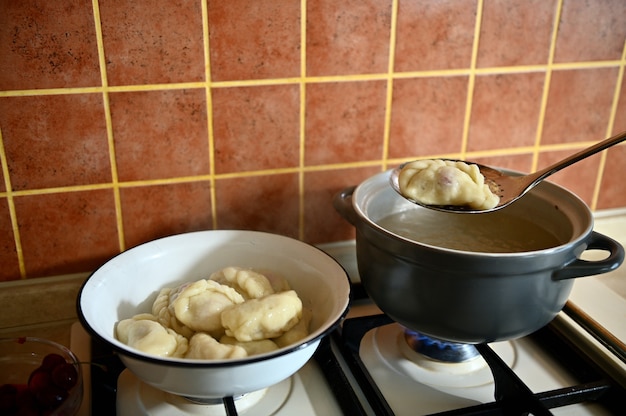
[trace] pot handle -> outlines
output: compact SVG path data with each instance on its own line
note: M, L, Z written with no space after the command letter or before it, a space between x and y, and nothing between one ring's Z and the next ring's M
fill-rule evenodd
M609 252L609 256L603 260L595 261L590 261L578 259L569 264L562 269L556 271L553 275L553 280L560 280L578 277L601 274L609 272L617 268L622 264L625 255L624 248L616 241L600 233L593 231L588 242L587 250L603 250Z
M357 220L357 216L355 211L352 205L352 196L357 186L352 186L347 188L346 188L336 194L333 199L333 205L340 215L349 222L356 227Z

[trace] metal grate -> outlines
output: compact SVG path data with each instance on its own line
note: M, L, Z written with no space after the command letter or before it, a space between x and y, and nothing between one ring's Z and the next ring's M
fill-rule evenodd
M549 325L528 337L539 345L574 376L579 383L569 387L538 393L533 393L499 357L488 345L477 345L478 350L488 363L495 380L495 396L493 402L435 414L440 416L467 415L551 415L550 409L579 403L592 402L597 403L616 415L626 407L625 389L613 380L571 343ZM342 329L333 334L331 338L336 345L342 360L348 366L350 373L367 399L367 404L376 416L394 415L393 411L376 385L359 356L359 349L361 341L367 332L377 327L393 323L385 314L345 319ZM323 370L342 409L345 414L366 415L365 406L361 403L348 378L342 373L341 366L330 345L329 339L317 353L316 358Z

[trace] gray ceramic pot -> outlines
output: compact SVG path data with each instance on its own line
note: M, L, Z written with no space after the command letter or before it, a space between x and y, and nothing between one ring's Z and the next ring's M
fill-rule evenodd
M356 227L357 264L361 280L372 300L394 320L411 329L442 340L466 343L478 343L512 339L529 334L549 323L564 306L576 277L605 273L618 267L624 259L624 249L618 242L593 231L593 218L589 209L578 197L561 187L545 181L511 206L490 214L449 214L426 209L407 202L389 186L389 171L370 177L358 186L345 189L335 197L334 204L339 213ZM474 247L468 243L466 249L448 248L403 235L394 227L392 231L379 224L386 216L399 213L411 214L411 227L456 224L456 234L462 236L483 235L485 220L489 219L498 224L492 240L498 245L501 238L507 239L508 228L526 231L536 228L555 237L557 242L546 248L532 248L528 251L494 252ZM608 257L600 261L580 260L582 252L590 249L608 251Z

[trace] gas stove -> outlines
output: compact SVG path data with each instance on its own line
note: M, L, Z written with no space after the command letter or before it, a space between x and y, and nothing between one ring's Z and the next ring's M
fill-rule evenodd
M609 276L607 285L598 277L578 279L583 290L575 289L567 306L549 325L530 335L516 340L474 346L443 344L409 332L389 318L371 302L360 284L357 267L354 240L319 246L343 265L353 282L350 312L340 327L322 341L313 359L292 377L267 389L212 404L196 404L145 385L126 369L112 352L94 342L92 346L92 360L103 367L92 367L92 415L167 415L182 414L215 415L429 415L522 415L617 415L626 408L626 361L623 357L623 336L626 301L619 293L626 279L626 273L621 269ZM616 229L609 219L603 223L601 218L595 225L608 228L598 230L625 243L621 236L614 236Z

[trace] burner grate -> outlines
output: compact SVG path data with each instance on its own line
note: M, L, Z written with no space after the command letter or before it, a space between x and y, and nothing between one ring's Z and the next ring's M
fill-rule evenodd
M551 415L550 409L574 404L590 402L599 403L608 410L616 414L626 406L624 397L625 389L615 382L572 344L548 326L529 336L532 341L537 343L560 362L565 368L570 369L580 384L564 388L534 394L488 345L484 344L476 346L490 368L495 380L495 396L493 402L435 414L442 416L465 415ZM387 315L379 315L345 319L341 331L333 333L331 339L338 347L339 353L362 392L372 412L377 415L394 415L393 411L380 391L359 356L359 348L362 340L366 333L377 327L394 323ZM346 376L342 373L340 365L326 342L316 358L320 363L329 382L335 384L332 388L345 414L366 415L364 408Z

